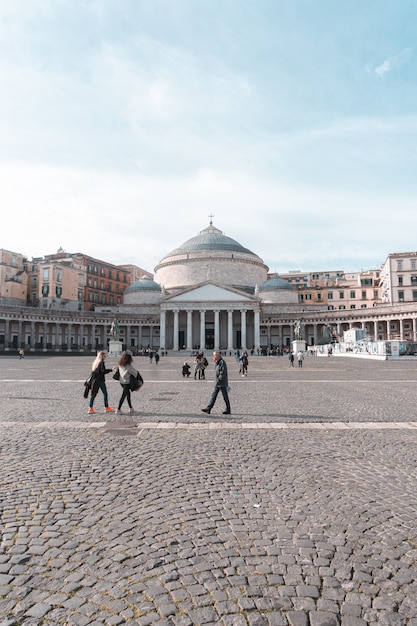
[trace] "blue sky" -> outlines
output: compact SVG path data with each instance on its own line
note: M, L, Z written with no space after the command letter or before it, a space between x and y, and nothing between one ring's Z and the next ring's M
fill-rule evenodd
M417 137L417 3L413 0L70 0L4 0L0 4L0 202L3 214L0 247L35 257L55 252L60 246L69 252L80 251L114 263L134 263L152 272L159 259L207 226L212 213L215 226L260 256L272 271L333 269L351 271L379 267L389 253L416 250Z

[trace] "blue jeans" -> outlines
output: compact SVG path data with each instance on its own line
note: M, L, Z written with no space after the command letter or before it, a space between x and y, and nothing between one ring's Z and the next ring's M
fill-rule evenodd
M103 393L104 397L104 403L105 407L108 407L108 394L105 381L104 380L98 382L98 386L97 393L100 388ZM91 394L90 403L90 408L92 408L97 394L94 395Z

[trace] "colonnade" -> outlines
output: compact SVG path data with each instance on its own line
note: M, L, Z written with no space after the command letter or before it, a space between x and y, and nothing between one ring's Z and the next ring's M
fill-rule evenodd
M392 307L383 314L376 315L374 310L359 314L342 316L334 311L325 315L318 311L316 316L311 312L304 312L304 317L297 311L291 316L261 316L260 309L245 307L240 305L210 308L193 308L167 307L145 319L131 315L119 315L120 338L126 349L159 348L171 350L220 349L229 350L258 348L274 346L288 346L294 338L294 322L301 318L304 326L304 337L308 345L317 345L322 341L324 327L332 325L338 337L343 338L343 332L352 328L363 328L366 336L376 340L417 341L417 311L405 311ZM18 312L9 312L0 308L0 352L24 347L29 350L84 351L107 348L110 327L116 313L95 315L79 313L62 315L29 309Z
M217 307L212 309L202 308L188 308L182 309L176 307L169 309L162 309L160 315L160 346L163 350L168 348L176 351L180 349L192 350L197 348L202 350L209 349L220 349L233 350L237 348L246 349L253 346L260 347L260 313L259 309L235 308L225 308Z

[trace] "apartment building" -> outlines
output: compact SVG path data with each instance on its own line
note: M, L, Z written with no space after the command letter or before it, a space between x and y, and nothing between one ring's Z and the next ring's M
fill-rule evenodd
M398 303L417 302L417 252L407 252L403 253L390 253L381 268L381 298L383 303L388 303L393 304Z
M328 310L349 310L369 308L381 302L380 285L380 270L369 270L361 272L346 273L342 270L334 271L303 273L297 271L279 275L286 279L298 292L299 303L307 306L316 305L326 305Z
M0 249L0 303L7 305L26 305L27 299L28 278L27 269L27 261L24 255L3 249Z

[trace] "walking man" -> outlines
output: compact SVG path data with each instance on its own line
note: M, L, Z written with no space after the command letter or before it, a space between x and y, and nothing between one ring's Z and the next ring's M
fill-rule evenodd
M221 356L220 352L216 351L213 354L213 359L215 366L215 371L214 375L215 379L213 392L207 407L201 410L209 415L216 401L219 391L221 391L225 402L226 408L223 414L227 415L231 414L230 402L228 395L228 380L227 367L226 363Z

